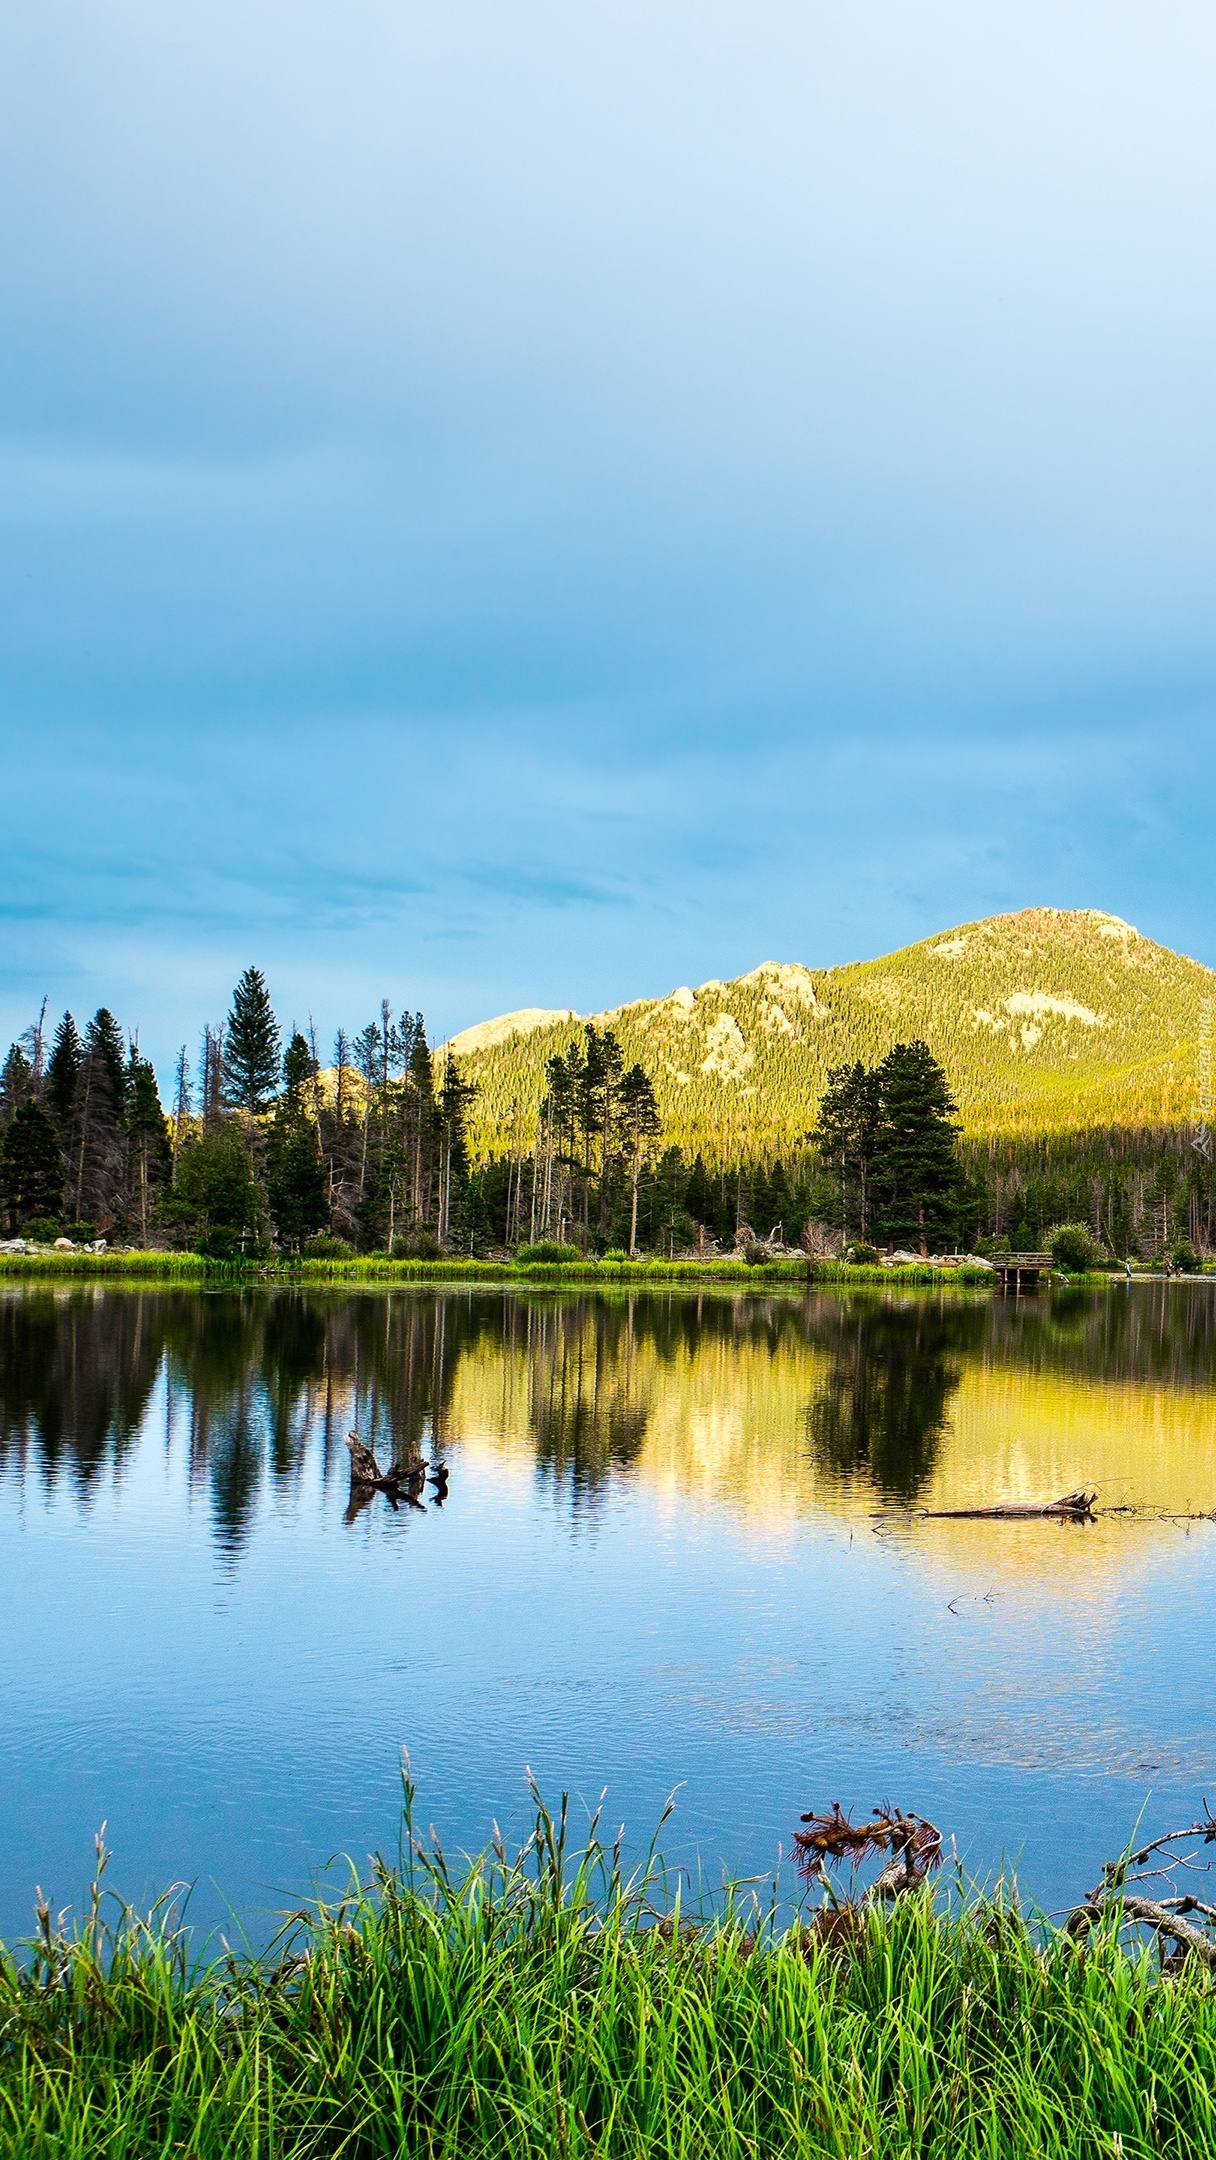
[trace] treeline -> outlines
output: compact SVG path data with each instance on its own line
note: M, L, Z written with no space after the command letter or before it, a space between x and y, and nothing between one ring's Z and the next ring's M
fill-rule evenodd
M474 1090L454 1059L432 1056L421 1014L382 1008L356 1035L340 1029L324 1066L313 1031L282 1033L262 974L246 970L222 1025L204 1027L197 1061L182 1047L167 1110L152 1067L106 1007L81 1029L69 1012L51 1032L43 1014L9 1050L0 1075L0 1202L9 1234L189 1248L219 1258L345 1249L420 1257L558 1245L599 1252L705 1255L757 1241L816 1251L902 1245L917 1251L1042 1247L1054 1225L1080 1222L1109 1257L1216 1247L1216 1172L1183 1131L1109 1132L1014 1142L962 1144L947 1077L924 1043L899 1044L872 1067L857 1061L831 1071L815 1123L785 1156L712 1164L667 1143L651 1075L626 1059L615 1031L593 1026L546 1063L543 1105L527 1141L481 1161L472 1160L468 1133Z
M314 1037L294 1030L285 1043L261 971L250 968L240 980L224 1024L205 1027L196 1070L183 1046L167 1115L151 1067L103 1008L82 1033L67 1013L48 1042L43 1018L10 1047L0 1078L0 1192L11 1233L187 1247L220 1258L297 1251L320 1236L340 1239L353 1249L435 1253L454 1241L468 1249L470 1176L465 1130L468 1090L451 1060L436 1079L421 1014L394 1016L389 1004L353 1038L339 1029L330 1068L323 1072Z

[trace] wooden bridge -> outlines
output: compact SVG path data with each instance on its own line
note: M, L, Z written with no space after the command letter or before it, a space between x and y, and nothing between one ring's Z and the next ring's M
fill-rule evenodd
M992 1265L998 1276L998 1288L1002 1294L1019 1296L1038 1292L1041 1275L1050 1278L1053 1266L1052 1255L1048 1252L997 1252L992 1255Z

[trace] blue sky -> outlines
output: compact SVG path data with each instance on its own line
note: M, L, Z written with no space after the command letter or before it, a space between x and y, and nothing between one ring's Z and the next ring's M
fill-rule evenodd
M1216 170L1210 124L1216 18L1196 5L746 0L238 0L43 0L0 15L0 607L0 1033L15 1034L49 992L53 1012L109 1002L165 1068L252 960L266 969L282 1018L359 1026L381 998L425 1009L435 1036L521 1003L599 1007L780 958L821 964L874 954L963 919L1032 903L1107 907L1209 963L1216 568Z

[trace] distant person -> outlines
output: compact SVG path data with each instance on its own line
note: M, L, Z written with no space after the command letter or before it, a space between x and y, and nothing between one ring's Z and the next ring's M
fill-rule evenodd
M1129 1256L1125 1261L1126 1280L1130 1286L1132 1276L1132 1263Z

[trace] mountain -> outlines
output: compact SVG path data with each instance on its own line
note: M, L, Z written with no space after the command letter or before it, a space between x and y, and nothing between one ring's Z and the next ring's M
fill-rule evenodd
M732 982L714 980L588 1017L617 1031L627 1062L640 1061L655 1083L668 1140L715 1162L786 1152L813 1124L830 1068L857 1058L871 1064L899 1040L924 1038L947 1071L968 1137L1019 1138L1107 1127L1181 1125L1193 1114L1198 1088L1201 1007L1216 998L1216 973L1145 938L1120 918L1100 911L1041 908L965 924L882 958L828 969L768 961ZM567 1046L585 1023L573 1011L532 1008L471 1027L443 1047L478 1086L470 1133L478 1153L531 1147L547 1059Z

